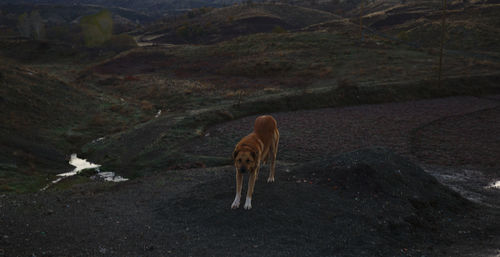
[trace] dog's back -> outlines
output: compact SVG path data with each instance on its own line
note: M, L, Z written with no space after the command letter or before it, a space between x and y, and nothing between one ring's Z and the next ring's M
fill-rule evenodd
M271 116L267 115L263 115L258 117L255 121L254 128L254 132L262 142L264 145L264 156L266 156L272 145L277 139L279 137L276 120Z

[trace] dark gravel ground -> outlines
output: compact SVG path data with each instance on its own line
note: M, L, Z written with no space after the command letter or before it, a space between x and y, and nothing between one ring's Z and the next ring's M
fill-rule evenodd
M466 97L457 97L397 103L370 105L279 113L271 114L276 118L280 132L279 159L294 162L318 160L330 155L376 145L389 148L398 153L423 163L454 165L500 166L498 159L500 153L500 96L493 96L488 98ZM230 155L237 141L252 130L256 115L214 126L205 132L205 136L186 147L188 153L225 157Z
M147 177L117 184L94 181L63 190L54 189L36 194L0 195L0 256L471 256L497 256L500 252L500 189L486 188L487 184L500 178L499 165L492 156L500 150L495 139L498 135L498 98L454 97L450 98L402 103L360 106L274 114L281 132L280 151L278 155L277 183L266 184L267 166L259 175L252 210L230 210L234 194L234 172L231 166L177 171L162 171ZM207 131L207 135L185 147L192 153L216 156L228 156L239 138L250 131L255 116L215 126ZM373 145L380 145L393 150L374 148L337 155L335 154ZM471 154L455 154L460 147L466 151L479 151ZM425 151L432 151L432 158L426 158ZM422 164L427 172L412 163ZM455 190L472 201L464 199Z
M266 172L262 172L256 186L252 211L230 209L234 191L233 167L224 167L177 171L105 187L97 182L81 185L65 191L52 191L29 195L5 196L0 197L1 216L0 256L472 256L493 256L498 253L500 210L480 206L469 201L442 185L434 178L407 160L383 149L367 149L300 165L278 165L277 183L271 184L265 183Z

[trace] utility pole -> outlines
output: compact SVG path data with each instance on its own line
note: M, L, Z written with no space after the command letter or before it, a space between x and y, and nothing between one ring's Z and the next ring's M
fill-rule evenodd
M442 64L443 54L443 50L445 35L445 26L446 4L446 0L442 0L442 8L443 6L442 15L442 28L441 35L440 52L438 78L438 83L441 88L442 85Z
M363 16L364 8L364 4L362 1L360 9L360 39L362 43L364 41L363 28Z

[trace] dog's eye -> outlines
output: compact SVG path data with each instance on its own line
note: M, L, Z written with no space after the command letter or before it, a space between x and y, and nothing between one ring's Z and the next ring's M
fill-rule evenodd
M238 162L241 163L241 159L238 159Z

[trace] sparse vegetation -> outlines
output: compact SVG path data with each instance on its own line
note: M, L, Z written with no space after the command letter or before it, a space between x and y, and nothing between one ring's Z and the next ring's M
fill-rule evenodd
M498 128L500 66L496 33L498 3L450 2L441 86L437 87L439 20L436 2L346 1L175 1L171 0L113 1L119 6L155 6L154 11L143 13L118 7L105 8L97 5L9 4L6 9L0 0L0 118L4 121L0 127L0 207L4 210L0 225L0 255L128 255L223 256L228 255L283 256L296 255L325 256L333 254L351 256L397 255L420 256L448 255L489 256L496 251L500 201L497 192L487 187L496 174L498 152L495 139ZM250 132L256 115L267 113L277 118L281 136L278 168L281 176L277 185L259 184L255 197L263 197L249 215L238 212L238 220L228 209L234 181L231 154L238 139ZM55 175L72 169L67 160L72 153L102 165L100 172L112 171L133 181L115 184L88 170L52 185L46 191L33 194L56 179ZM489 207L474 204L437 182L431 175L446 185L481 198ZM376 145L387 147L393 151L374 149L345 154L341 153ZM277 236L264 244L260 237L264 230ZM311 238L317 247L299 248ZM263 220L262 225L241 229L256 220ZM152 15L163 15L150 24ZM215 247L214 238L226 247ZM235 235L249 244L234 241ZM95 238L116 238L112 242Z
M118 52L120 52L134 48L138 46L134 38L131 36L127 34L121 34L119 35L113 35L109 40L105 42L104 46L117 51Z
M21 36L35 40L41 40L45 39L45 26L39 12L35 10L30 13L25 13L19 16L18 21L18 26L19 32Z
M273 28L272 32L275 33L286 33L287 31L282 27L278 25L277 25Z

